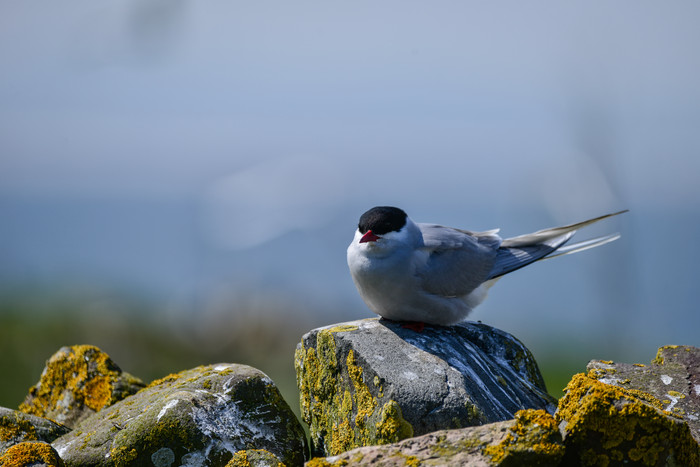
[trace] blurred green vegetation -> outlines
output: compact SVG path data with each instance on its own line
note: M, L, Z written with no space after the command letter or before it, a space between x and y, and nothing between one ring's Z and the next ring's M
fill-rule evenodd
M30 387L38 381L46 361L63 346L82 344L95 345L107 352L121 369L148 382L195 366L217 363L241 363L256 367L272 378L293 410L298 414L299 406L293 363L294 349L302 334L312 326L319 326L304 319L304 315L291 310L287 317L260 312L254 307L206 316L184 316L164 310L147 302L102 298L96 301L68 298L48 298L14 297L0 297L0 406L15 408L23 401Z
M293 363L294 350L302 335L312 328L331 323L291 306L246 303L239 308L222 306L215 312L205 312L198 316L183 316L146 301L102 297L93 300L59 297L32 297L25 295L0 298L0 406L15 408L22 402L30 387L38 381L46 360L62 346L92 344L107 352L122 369L148 382L199 365L218 363L243 363L260 369L274 380L285 399L298 416L299 406ZM535 354L550 393L555 397L561 397L563 388L574 373L583 371L588 357L575 358L559 351L548 351Z

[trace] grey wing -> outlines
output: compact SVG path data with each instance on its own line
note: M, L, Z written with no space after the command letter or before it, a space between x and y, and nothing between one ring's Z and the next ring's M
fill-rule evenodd
M432 224L418 224L423 236L424 245L422 251L426 256L424 264L418 265L416 272L420 279L422 289L426 292L447 297L454 297L466 295L488 280L495 263L497 251L502 239L494 231L479 233L470 232Z

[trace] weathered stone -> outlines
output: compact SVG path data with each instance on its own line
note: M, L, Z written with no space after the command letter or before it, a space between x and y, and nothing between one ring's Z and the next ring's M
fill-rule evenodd
M525 410L516 413L515 419L476 427L439 431L418 437L410 438L394 444L357 448L334 457L313 459L305 465L309 467L336 466L343 465L362 466L371 465L394 466L456 466L460 465L479 466L558 466L564 454L564 446L554 418L544 410Z
M593 360L588 364L587 368L592 376L605 383L628 389L640 390L650 394L662 402L663 410L670 412L686 421L695 440L700 443L700 348L688 346L664 346L659 349L656 356L649 365L638 364L615 363L608 361Z
M232 364L219 364L201 367L168 376L153 383L139 393L119 402L84 420L70 433L56 440L54 446L68 466L129 465L195 465L224 466L237 451L252 449L263 449L275 455L289 467L303 464L306 452L306 441L302 427L272 381L265 374L249 366Z
M648 392L626 387L629 383L626 379L617 380L617 375L613 368L600 368L601 362L593 364L589 374L576 374L565 389L565 396L560 400L556 416L563 434L566 450L563 465L623 465L674 466L700 466L700 447L692 435L687 423L679 415L663 410L667 404ZM620 385L611 384L613 380Z
M0 457L0 467L64 467L64 463L50 444L43 442L36 442L28 441L16 444L5 450Z
M63 347L48 360L39 381L30 391L24 402L19 406L20 411L53 420L70 428L74 427L82 420L144 387L141 380L121 371L108 355L96 347L87 345Z
M422 332L405 329L398 323L375 319L367 319L316 329L304 335L294 354L303 420L310 426L312 454L318 456L336 455L356 447L390 443L442 429L458 428L511 419L521 409L545 409L553 414L556 401L548 395L535 361L529 351L515 338L504 332L480 323L467 322L451 327L426 326Z
M274 454L264 450L244 450L235 453L231 460L227 463L225 467L286 467Z
M10 446L16 444L26 441L41 441L50 443L59 437L69 432L69 428L46 419L7 408L0 407L0 453Z

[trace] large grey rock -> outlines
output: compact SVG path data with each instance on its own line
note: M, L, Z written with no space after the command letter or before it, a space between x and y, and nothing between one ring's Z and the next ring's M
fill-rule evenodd
M70 429L47 419L31 415L18 411L7 408L0 407L0 453L12 445L27 441L41 441L49 443L53 441L57 438L68 433Z
M85 345L63 347L48 360L38 383L32 387L24 402L19 407L20 411L53 420L71 428L87 417L143 388L144 382L121 370L108 355L95 346Z
M306 440L302 427L272 381L265 374L249 366L232 364L218 364L189 370L158 380L142 391L84 420L70 433L56 440L54 446L68 466L139 465L147 466L192 465L223 466L240 450L266 450L290 467L302 465L306 454Z
M336 456L320 459L315 459L307 463L307 467L315 467L341 465L363 466L380 465L387 467L392 466L468 466L475 467L510 466L514 467L531 466L559 466L564 453L564 446L554 418L545 411L526 410L517 413L515 419L481 426L450 430L442 430L418 437L410 438L394 444L356 448Z
M695 440L700 443L700 348L689 346L673 346L659 347L656 357L648 365L642 364L614 363L610 361L595 360L590 362L587 367L591 375L596 377L599 381L626 389L637 390L650 394L660 401L664 410L672 413L686 422Z
M548 395L536 364L530 352L516 339L507 333L480 323L467 322L451 327L427 326L420 332L404 328L398 323L376 319L367 319L316 329L304 335L294 357L303 419L310 427L312 454L318 456L335 455L356 447L397 442L402 439L444 429L465 427L512 419L518 410L533 408L554 412L556 401Z
M563 434L566 450L563 465L623 465L676 466L700 466L700 447L690 428L691 422L696 424L697 402L697 366L698 348L677 346L661 348L650 366L639 364L615 364L605 361L590 362L588 374L576 374L565 388L565 396L560 400L556 416ZM674 410L684 399L691 399L683 406L688 410Z

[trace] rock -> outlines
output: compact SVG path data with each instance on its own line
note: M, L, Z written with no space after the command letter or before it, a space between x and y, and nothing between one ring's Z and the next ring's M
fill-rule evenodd
M439 431L418 437L410 438L394 444L357 448L334 457L313 459L306 464L307 467L318 467L340 465L362 466L371 465L394 466L435 466L458 465L483 466L558 466L564 454L564 446L554 418L544 410L525 410L516 413L515 419L476 427Z
M39 381L30 391L24 402L19 406L20 411L53 420L70 428L76 426L78 422L144 387L141 380L121 371L108 355L96 347L87 345L63 347L49 359L42 373Z
M700 448L689 427L694 412L678 413L668 395L678 400L694 398L697 403L697 395L692 395L698 375L697 348L666 347L661 349L651 366L641 365L612 364L612 362L594 361L590 363L588 374L576 374L565 389L565 395L560 401L556 416L563 434L566 450L564 465L604 465L695 466L700 465ZM676 385L672 385L674 378L679 378ZM691 410L698 411L696 402Z
M587 367L591 375L600 381L609 384L628 389L639 390L652 395L662 403L663 410L671 412L684 420L688 425L695 440L700 443L700 348L688 346L666 346L660 348L650 365L618 363L596 360L590 362Z
M43 442L32 442L29 441L16 444L8 448L0 457L0 467L27 467L31 466L42 467L65 467L64 463L50 444Z
M93 466L102 465L195 465L224 466L237 451L259 449L272 453L288 466L302 466L306 453L306 441L302 427L272 381L265 374L249 366L232 364L219 364L200 367L169 376L154 382L145 389L85 419L70 433L56 440L53 444L67 465Z
M225 467L286 467L274 454L264 450L244 450L235 453L231 460L227 463Z
M405 329L398 323L375 319L366 319L313 330L305 335L296 350L295 363L303 419L310 427L312 454L316 456L333 456L356 447L389 443L443 429L458 428L511 419L518 410L531 408L554 412L556 401L548 395L534 359L522 343L507 333L480 323L466 322L453 327L426 326L422 332Z
M0 406L0 453L12 445L26 441L41 441L50 443L59 437L69 432L69 428L46 419L6 408Z

